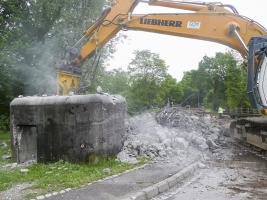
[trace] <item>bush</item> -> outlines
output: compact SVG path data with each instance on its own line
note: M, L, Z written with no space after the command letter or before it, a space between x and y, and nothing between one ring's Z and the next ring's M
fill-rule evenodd
M9 129L9 117L4 115L0 115L0 130L4 131L8 131Z

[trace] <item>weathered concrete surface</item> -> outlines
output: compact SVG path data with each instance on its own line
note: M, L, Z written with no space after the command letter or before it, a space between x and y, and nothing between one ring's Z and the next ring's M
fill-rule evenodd
M19 163L29 160L37 160L37 162L41 162L56 161L61 159L75 162L94 159L95 155L116 155L121 149L123 142L123 138L125 131L125 120L127 111L125 98L118 96L104 95L94 94L89 95L62 96L42 97L33 97L17 98L12 101L10 105L11 115L11 130L13 134L12 142L13 146L13 153Z

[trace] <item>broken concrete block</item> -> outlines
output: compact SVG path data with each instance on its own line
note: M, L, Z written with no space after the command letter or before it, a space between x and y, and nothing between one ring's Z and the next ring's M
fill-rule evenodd
M29 97L17 98L12 101L10 106L12 139L13 153L16 158L18 163L22 163L28 160L37 160L37 162L46 162L62 160L66 160L75 162L84 161L93 157L100 156L116 155L122 147L125 130L125 120L127 113L126 101L122 96L117 96L94 94L89 95L60 96L42 97Z
M124 151L120 152L117 156L117 159L120 161L124 163L134 164L138 163L138 161L135 157L131 157L125 152Z
M7 160L12 158L12 156L8 154L4 154L2 157L3 160Z
M29 172L29 169L20 169L20 172L25 173Z
M5 142L1 142L3 143L0 143L0 147L2 148L6 148L8 146Z
M111 172L110 168L104 168L103 171L103 173L108 174L112 173Z

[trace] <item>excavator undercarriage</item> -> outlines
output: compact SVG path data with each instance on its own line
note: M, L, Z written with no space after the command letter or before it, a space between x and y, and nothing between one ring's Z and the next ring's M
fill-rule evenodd
M266 115L267 99L267 51L267 36L260 36L258 37L254 37L250 40L249 45L248 70L248 92L251 104L253 107L258 109L262 114ZM240 118L233 121L230 126L230 130L231 136L252 145L264 150L267 150L267 117L263 116L261 117L252 117Z
M230 130L231 136L240 140L244 142L248 143L257 147L264 150L267 150L267 118L261 117L252 117L250 118L246 118L238 119L232 122L230 126Z

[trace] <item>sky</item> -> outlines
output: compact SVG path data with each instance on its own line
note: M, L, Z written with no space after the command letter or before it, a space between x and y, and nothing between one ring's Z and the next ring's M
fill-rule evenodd
M162 59L164 59L169 67L168 72L179 81L183 76L183 72L198 68L198 64L205 55L214 57L216 52L224 52L230 49L229 47L215 43L193 39L184 38L175 36L169 36L160 34L137 31L127 31L122 33L128 37L116 46L116 51L111 59L106 61L106 65L108 70L121 68L127 70L128 65L134 57L133 52L136 50L142 50L147 49L154 53L158 53ZM267 2L264 0L221 0L220 2L233 5L241 15L248 17L258 22L267 28L267 15L266 8ZM134 14L162 13L179 12L185 12L168 8L150 6L144 3L140 3L134 10Z

